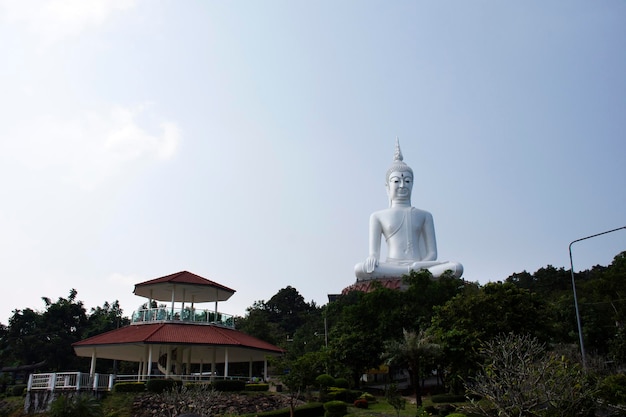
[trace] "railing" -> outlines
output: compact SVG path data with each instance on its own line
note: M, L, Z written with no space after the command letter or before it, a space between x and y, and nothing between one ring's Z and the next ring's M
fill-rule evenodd
M172 309L164 307L149 309L144 309L133 312L132 319L132 324L142 324L158 322L163 322L180 321L189 323L208 324L215 324L224 326L234 328L234 317L231 315L210 310L199 310L194 308Z
M151 379L160 379L169 378L186 382L210 381L216 379L239 380L249 381L252 378L241 376L223 376L213 375L209 372L198 373L194 373L186 375L153 375L149 376L127 375L98 374L90 375L89 373L73 372L61 372L57 373L52 373L30 374L27 389L29 391L58 391L67 390L84 391L88 390L99 391L111 391L115 382L144 381Z
M30 374L28 384L28 391L39 390L55 391L60 390L91 390L98 391L111 390L115 376L110 374L97 374L91 375L87 373L75 372L61 372L57 373Z
M198 373L191 373L193 374L181 375L170 374L169 376L163 375L155 375L145 376L147 375L140 376L135 374L127 375L117 375L115 378L115 382L123 382L146 381L150 379L172 379L184 382L201 382L203 381L208 382L214 380L235 380L252 381L253 378L246 376L236 376L210 375L210 373L203 373L202 375Z

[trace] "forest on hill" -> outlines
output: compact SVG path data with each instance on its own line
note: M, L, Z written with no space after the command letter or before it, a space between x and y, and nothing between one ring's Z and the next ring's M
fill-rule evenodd
M297 289L290 286L281 289L267 301L259 300L248 308L244 317L236 317L235 326L239 330L285 348L290 366L307 368L312 376L327 373L357 382L365 371L379 366L390 341L402 340L407 331L426 335L442 348L439 354L420 364L420 372L425 373L437 368L445 378L446 385L452 389L479 370L481 345L503 334L529 335L549 347L567 347L573 355L580 351L570 271L549 265L534 272L514 273L502 281L482 285L447 276L433 281L428 272L413 273L405 277L406 291L400 291L379 287L368 293L352 292L322 306L307 302ZM4 368L41 363L41 371L89 370L89 359L76 357L70 344L77 341L130 323L117 301L104 303L88 312L73 288L66 297L53 301L43 296L44 310L40 311L29 308L14 311L7 325L0 325L0 366ZM609 266L599 266L574 274L585 347L591 363L622 370L626 362L626 252L621 252ZM98 372L136 373L136 364L98 361Z

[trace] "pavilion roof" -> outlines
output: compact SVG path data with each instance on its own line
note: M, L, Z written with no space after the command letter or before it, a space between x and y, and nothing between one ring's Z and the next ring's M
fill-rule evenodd
M156 323L154 324L131 325L94 336L72 344L73 347L94 346L117 344L134 344L138 343L149 344L188 344L230 346L242 347L269 351L278 353L282 353L283 349L237 330L214 325L203 325L179 323Z
M135 285L134 294L140 296L160 301L171 301L173 297L175 302L203 302L224 301L229 299L236 291L230 288L187 271L183 271L140 283Z
M140 361L145 353L144 347L154 345L161 351L167 346L186 346L193 347L194 351L192 360L196 363L211 350L217 351L218 356L225 357L226 350L231 361L247 361L253 358L260 360L268 355L279 355L285 352L279 347L237 330L216 325L205 325L182 323L156 323L152 324L131 325L94 336L72 344L76 355L83 357L91 357L93 352L97 352L97 356L101 358L134 361Z

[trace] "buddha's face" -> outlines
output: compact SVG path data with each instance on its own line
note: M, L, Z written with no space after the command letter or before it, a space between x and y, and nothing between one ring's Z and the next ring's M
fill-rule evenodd
M413 178L410 172L392 172L389 176L387 187L388 194L391 201L410 201L413 181Z

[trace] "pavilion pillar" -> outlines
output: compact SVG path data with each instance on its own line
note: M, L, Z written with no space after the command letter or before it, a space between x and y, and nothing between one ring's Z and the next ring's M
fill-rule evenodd
M225 347L224 360L224 377L227 378L228 376L229 360L228 356L229 350L228 352L228 347Z
M253 376L253 362L252 357L249 361L249 380L252 380Z
M94 347L92 351L91 363L90 368L90 376L94 376L96 367L96 348Z
M172 348L171 346L167 346L167 350L166 367L166 372L165 376L168 377L169 377L171 369L172 359Z
M191 363L192 349L191 344L188 349L187 355L186 368L186 375L191 375Z
M268 363L267 358L264 358L263 378L265 382L268 378Z
M149 379L152 373L153 352L153 345L149 345L148 356L147 376L148 380Z
M216 370L216 360L217 350L214 346L212 349L211 374L211 381L213 381L215 380Z
M175 296L175 291L176 287L177 286L173 285L172 290L171 310L171 315L170 320L173 320L174 318L174 314Z

